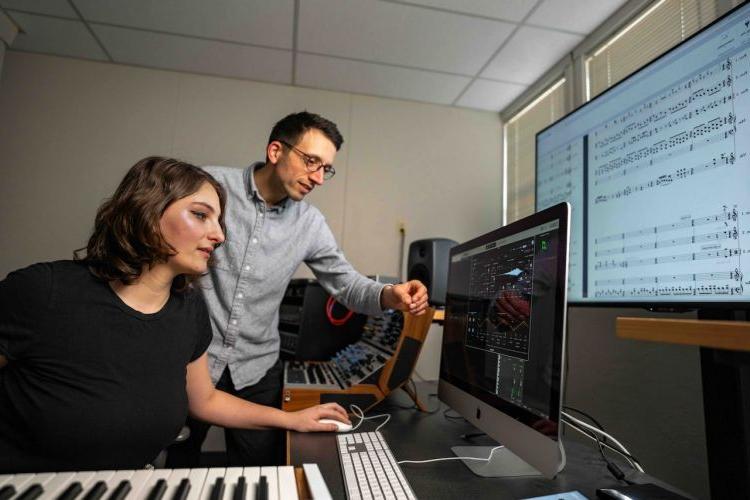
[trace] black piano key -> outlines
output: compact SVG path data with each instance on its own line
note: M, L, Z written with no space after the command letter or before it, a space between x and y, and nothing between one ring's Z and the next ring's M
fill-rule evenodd
M83 500L98 500L106 493L107 489L106 482L104 481L99 481L94 484L94 486L84 495Z
M7 485L1 488L0 489L0 500L8 500L16 494L16 490L14 486L10 485Z
M122 480L115 489L109 497L108 500L124 500L132 488L131 484L129 480Z
M268 485L267 481L266 476L260 475L259 481L257 485L256 490L255 500L268 500Z
M237 483L235 487L234 493L233 500L246 500L247 484L244 476L240 476Z
M42 485L38 483L36 483L30 486L19 495L15 500L33 500L40 496L44 492Z
M188 478L183 478L180 483L172 499L173 500L185 500L187 497L191 487L191 484Z
M224 492L225 485L223 477L218 477L216 481L210 495L210 500L222 500Z
M147 500L160 500L164 494L167 488L167 483L165 479L159 479L155 484L147 496Z
M57 500L73 500L84 490L80 482L77 481L70 484L57 498Z

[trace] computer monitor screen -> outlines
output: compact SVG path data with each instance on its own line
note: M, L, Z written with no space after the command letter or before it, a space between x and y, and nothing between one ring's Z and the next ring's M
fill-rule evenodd
M439 388L440 398L474 424L540 472L551 477L563 466L558 444L565 321L569 204L563 203L457 246L451 250L443 336Z
M745 307L750 299L750 272L750 231L746 230L750 221L750 158L747 153L750 146L750 4L744 4L569 115L536 135L536 210L568 200L572 207L569 301L583 303L684 305L688 303L716 306L737 303Z

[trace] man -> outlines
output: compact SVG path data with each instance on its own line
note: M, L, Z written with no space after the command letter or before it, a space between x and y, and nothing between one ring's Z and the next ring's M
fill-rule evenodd
M396 285L383 285L361 275L346 261L321 213L302 199L336 173L332 163L344 140L335 124L315 114L302 112L286 116L274 126L267 144L265 162L258 162L243 170L224 167L205 167L224 186L228 195L225 217L228 235L225 243L215 251L209 279L204 280L203 291L210 313L214 336L208 351L211 375L218 388L259 404L280 407L283 370L279 358L278 310L286 288L299 263L306 262L326 290L349 309L375 316L388 307L420 315L427 309L427 290L421 282L413 281ZM283 434L279 431L246 431L227 429L225 433L229 463L240 465L269 465L283 462ZM196 465L199 450L208 426L191 420L191 437L188 442L170 449L170 456L189 454L190 460L170 459L170 466Z

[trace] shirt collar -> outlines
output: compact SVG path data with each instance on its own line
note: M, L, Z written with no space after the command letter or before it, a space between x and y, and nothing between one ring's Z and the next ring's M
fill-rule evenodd
M260 161L255 162L245 169L245 184L247 187L247 196L266 205L266 202L263 198L258 190L255 180L254 175L255 170L263 167L266 163ZM280 213L289 206L290 201L287 196L276 205L268 206L268 210Z

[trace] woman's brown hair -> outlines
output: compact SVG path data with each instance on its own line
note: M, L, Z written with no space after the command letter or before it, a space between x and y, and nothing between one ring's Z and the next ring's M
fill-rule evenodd
M98 209L92 234L86 247L75 251L75 259L86 263L94 275L105 281L119 280L128 285L141 276L143 267L166 261L177 252L165 241L160 231L160 219L167 207L176 201L197 192L206 181L215 188L219 198L221 212L219 222L225 234L224 215L226 196L224 189L210 174L193 165L175 159L154 156L141 159L128 171L112 197L104 202ZM198 275L181 275L173 282L173 289L183 291ZM80 255L85 250L85 256Z

